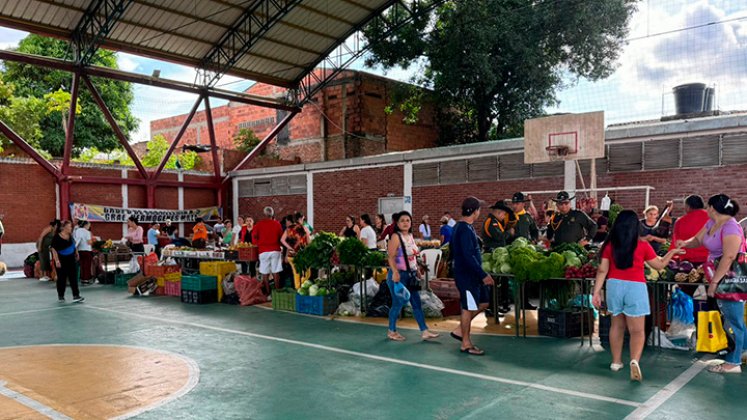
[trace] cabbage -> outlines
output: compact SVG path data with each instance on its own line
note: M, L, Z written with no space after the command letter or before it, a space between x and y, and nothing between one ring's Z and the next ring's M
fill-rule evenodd
M317 293L318 296L324 296L328 294L328 290L324 287L320 287Z
M511 267L509 264L505 263L500 266L500 273L505 274L511 273Z
M491 262L483 261L482 264L482 269L486 272L492 272L493 270L492 271L493 264L489 263Z
M579 257L575 256L574 257L568 258L565 261L565 267L573 267L577 268L582 266L582 263Z
M302 283L301 288L305 289L309 289L313 284L310 280L307 280Z
M316 296L318 295L319 287L318 285L313 285L308 288L309 293L309 296Z
M308 294L308 289L303 288L299 288L301 289L298 289L298 294L303 296L307 296Z
M524 248L530 246L529 240L524 237L520 237L513 241L511 245L512 248Z

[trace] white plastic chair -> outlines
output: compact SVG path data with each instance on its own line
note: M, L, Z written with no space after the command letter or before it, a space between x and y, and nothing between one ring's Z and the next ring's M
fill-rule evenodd
M442 251L439 249L427 249L420 252L428 269L427 273L425 275L427 281L433 278L438 277L436 271L438 264L442 257Z

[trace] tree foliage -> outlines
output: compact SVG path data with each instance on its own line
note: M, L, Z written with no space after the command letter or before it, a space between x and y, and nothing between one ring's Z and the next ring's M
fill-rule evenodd
M247 153L251 152L261 141L256 135L253 130L246 128L242 128L236 135L233 140L236 149L242 152Z
M61 156L64 148L65 124L69 110L72 75L68 72L43 68L15 62L6 61L0 74L4 84L10 87L12 95L7 102L19 108L33 108L33 112L25 117L30 127L18 120L20 111L9 111L0 116L7 118L13 128L35 147L49 152L55 156ZM103 151L110 151L119 147L119 143L114 133L85 86L81 85L79 89L78 107L75 125L74 155L91 146ZM131 112L130 107L134 97L131 83L102 79L95 79L94 84L126 136L137 128L138 122ZM65 58L70 51L67 42L31 34L19 42L17 50L24 53L59 58ZM117 61L115 53L107 50L98 50L94 57L92 65L117 68Z
M94 147L83 149L75 161L87 163L108 164L117 164L125 166L134 166L134 162L130 157L125 150L121 148L115 149L107 153L101 151ZM152 168L158 166L168 150L169 144L163 135L156 135L147 145L147 151L141 160L142 166ZM176 153L172 154L167 163L164 169L177 169L177 160L181 169L188 170L194 169L201 161L199 155L195 152L191 151L187 151L183 153Z
M557 103L556 94L565 77L581 77L596 80L608 77L613 71L627 32L630 18L638 0L541 0L537 1L515 0L461 0L447 2L436 9L432 16L416 19L392 37L384 37L383 26L369 25L364 31L373 48L367 64L390 68L398 65L407 68L422 57L428 59L425 71L416 81L433 88L436 97L442 136L445 143L487 141L491 127L498 137L522 135L524 119L542 115L545 108Z

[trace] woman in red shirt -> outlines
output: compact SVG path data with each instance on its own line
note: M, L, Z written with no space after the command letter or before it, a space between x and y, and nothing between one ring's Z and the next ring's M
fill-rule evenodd
M650 314L649 300L644 271L644 262L654 269L658 270L666 267L673 256L682 253L682 249L672 249L663 258L656 255L650 243L640 240L639 235L640 223L635 212L628 210L620 212L612 227L610 234L601 249L601 260L598 268L592 302L595 307L601 307L602 298L601 291L607 279L606 302L609 310L613 315L610 333L610 345L612 356L611 371L618 371L623 368L622 357L622 348L626 327L630 334L630 379L636 381L642 381L642 373L638 362L642 354L645 338L645 316Z

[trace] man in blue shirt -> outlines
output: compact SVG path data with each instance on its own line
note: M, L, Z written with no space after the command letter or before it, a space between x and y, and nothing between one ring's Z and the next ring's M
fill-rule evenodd
M490 299L489 286L494 284L493 278L482 269L482 256L479 242L472 224L478 220L483 202L474 197L467 197L462 204L462 220L456 224L453 230L450 245L450 251L453 259L455 282L460 293L461 313L460 328L461 336L454 332L450 333L452 337L461 341L461 352L472 355L484 355L484 351L473 345L470 338L471 322L477 315L488 307Z
M442 225L439 232L440 234L441 245L449 244L452 234L453 229L448 223L449 219L446 215L441 218L441 223Z
M156 253L160 259L160 249L158 239L159 234L160 236L160 230L159 232L160 224L158 223L153 223L147 233L147 239L149 245L153 245Z

